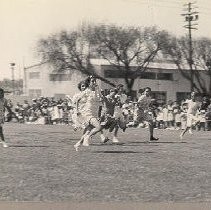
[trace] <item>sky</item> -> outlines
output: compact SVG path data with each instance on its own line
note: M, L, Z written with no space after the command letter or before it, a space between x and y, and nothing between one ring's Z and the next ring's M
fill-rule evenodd
M187 34L187 30L183 27L185 24L184 17L180 15L185 12L183 8L187 8L186 4L192 1L180 0L0 0L0 24L1 28L0 35L0 45L1 49L0 58L0 80L7 78L11 79L11 75L10 62L15 63L15 79L19 79L23 77L23 66L28 66L39 63L40 59L36 53L36 43L41 38L45 38L52 33L56 33L62 30L69 30L78 27L82 22L105 23L112 23L123 26L151 26L155 25L160 29L164 29L179 36ZM196 7L194 11L199 11L198 30L193 31L193 37L198 37L203 36L211 38L210 20L211 18L211 0L199 0L192 6Z

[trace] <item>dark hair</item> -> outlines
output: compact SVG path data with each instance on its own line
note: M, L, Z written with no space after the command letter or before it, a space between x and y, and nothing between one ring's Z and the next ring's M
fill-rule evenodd
M109 88L109 93L113 92L118 93L118 90L115 88L111 88L110 90Z
M144 89L140 89L139 88L138 93L142 94L144 91Z
M146 87L145 86L144 91L148 89L149 90L151 91L151 88L150 87Z
M2 93L2 97L4 97L4 89L0 88L0 93Z
M92 76L87 77L87 79L85 79L85 81L87 85L87 88L89 86L92 80L96 80L96 77L95 77L91 75Z
M83 83L87 89L88 86L88 83L85 81L87 80L83 81L82 81L78 83L78 88L81 92L81 87Z
M118 84L117 87L117 89L124 87L123 84Z

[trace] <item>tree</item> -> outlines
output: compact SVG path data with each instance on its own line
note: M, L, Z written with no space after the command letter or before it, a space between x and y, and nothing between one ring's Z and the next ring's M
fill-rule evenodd
M96 73L94 68L90 61L90 57L89 44L85 39L81 31L72 31L70 32L64 31L50 36L48 38L39 40L38 45L38 53L41 57L43 62L47 62L51 64L54 68L56 72L61 72L67 70L71 73L79 71L83 74L88 75L92 75L113 86L114 84L102 77Z
M12 92L13 90L13 81L9 79L2 79L4 80L0 81L0 87L4 89L7 92ZM23 86L23 79L18 79L20 80L15 80L14 83L15 92L19 94L22 94Z
M211 95L211 39L205 38L201 38L195 41L194 53L194 57L195 63L194 61L195 69L199 68L203 70L204 74L209 78L209 81L207 85L206 82L205 82L198 72L197 72L196 76L198 80L201 80L200 84L201 90L205 93L209 95Z
M83 24L80 29L69 32L65 31L50 36L46 39L41 39L38 44L38 50L44 62L47 61L53 65L57 71L70 70L70 72L79 71L86 75L95 75L96 77L109 84L115 86L113 83L106 78L97 74L94 67L91 62L91 58L96 57L105 59L114 67L119 71L124 72L124 78L128 93L131 93L135 80L139 77L141 73L147 70L147 66L154 58L161 48L164 39L168 34L164 31L158 31L155 27L142 29L133 27L121 27L113 25L103 25Z
M135 80L140 76L142 72L146 71L149 63L153 61L154 58L161 49L163 41L167 35L167 32L163 31L158 31L155 27L140 29L141 28L129 27L125 28L113 25L99 25L99 26L91 26L87 32L87 38L93 47L97 55L106 60L119 71L124 72L124 79L127 89L128 93L131 93Z
M195 90L200 93L209 94L211 93L211 40L206 38L200 38L193 40L192 45L193 47L192 58L190 58L189 51L190 50L189 45L189 39L185 36L177 38L173 35L169 35L168 39L165 40L165 44L163 44L162 53L171 58L176 65L182 76L188 80ZM209 77L209 81L207 85L205 79L204 75ZM193 68L192 72L186 70L189 69L191 64Z

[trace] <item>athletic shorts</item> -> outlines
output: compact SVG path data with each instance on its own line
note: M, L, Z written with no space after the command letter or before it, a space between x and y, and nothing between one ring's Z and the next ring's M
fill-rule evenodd
M91 119L95 118L97 118L91 115L84 115L78 114L78 115L74 113L72 116L72 119L76 127L84 129L85 128L90 125L90 123Z
M136 122L140 122L138 123L146 121L148 122L153 120L153 118L151 114L149 114L148 110L146 113L144 110L140 109L136 109L134 112L134 121Z
M96 118L97 120L97 118L91 115L79 115L79 122L85 127L89 126L90 124L91 119Z
M5 120L4 112L3 112L1 113L0 114L0 125L3 124L4 124Z
M4 118L0 118L0 125L4 124L5 120Z
M190 127L195 124L195 123L199 121L197 117L195 115L191 114L187 114L187 122L186 126L189 127Z

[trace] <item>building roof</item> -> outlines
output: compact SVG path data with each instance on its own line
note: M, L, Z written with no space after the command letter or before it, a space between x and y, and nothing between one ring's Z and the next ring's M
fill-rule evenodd
M157 60L153 62L151 62L148 64L148 68L160 69L173 70L178 70L178 66L177 68L176 64L169 60L165 62L166 61L161 60ZM104 59L98 59L94 58L96 59L91 59L91 63L94 65L97 65L102 66L100 65L110 66L111 64L108 60ZM47 64L47 62L42 62L44 63L40 63L30 66L24 68L26 69L30 69L36 67L42 66L43 64ZM187 65L183 65L183 70L190 70L189 66ZM133 63L131 63L131 66L137 66L137 64ZM205 69L200 68L197 68L197 70L203 70Z
M148 68L156 68L163 69L176 70L178 69L176 65L172 62L168 61L167 62L161 61L156 60L155 62L151 62L148 64ZM91 63L94 65L111 65L111 63L108 63L110 62L104 59L91 59ZM137 66L137 64L133 63L132 62L131 66ZM188 66L187 65L185 69L184 67L184 70L189 70Z

